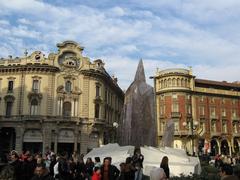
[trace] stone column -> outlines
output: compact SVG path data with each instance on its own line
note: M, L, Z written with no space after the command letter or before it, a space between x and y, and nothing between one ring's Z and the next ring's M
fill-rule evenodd
M60 98L60 112L59 110L60 114L59 114L61 117L62 113L63 103L63 99L61 98Z
M75 116L78 116L78 102L75 98Z
M57 115L60 115L60 99L58 99L57 104Z
M50 149L51 145L51 132L49 128L47 127L44 127L42 130L43 135L42 140L43 138L43 144L42 142L43 146L43 155L45 153L46 147L49 147ZM45 125L47 126L47 124Z
M20 127L16 127L15 129L16 135L16 143L15 150L19 152L20 154L22 152L23 146L23 140L24 132L24 128Z
M54 136L54 152L57 153L57 149L58 139L58 133L59 132L55 131Z
M79 132L77 128L74 133L74 151L77 151L77 148L78 140Z
M86 154L87 152L88 144L89 136L88 129L87 125L84 125L81 130L81 136L80 140L81 146L81 152L79 153L83 154Z
M73 99L71 102L71 116L73 117L75 114L75 104Z

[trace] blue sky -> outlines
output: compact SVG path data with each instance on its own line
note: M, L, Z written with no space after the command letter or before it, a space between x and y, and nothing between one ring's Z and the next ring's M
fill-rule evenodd
M193 72L198 78L202 78L222 81L226 80L231 82L239 80L240 74L240 4L239 0L165 0L123 0L119 1L115 0L66 0L60 0L56 1L50 0L0 0L0 57L6 57L10 54L14 56L22 56L25 49L31 52L35 50L40 50L47 54L52 51L56 51L56 43L66 40L73 40L80 43L85 49L84 54L92 59L100 58L104 60L108 72L118 77L120 86L124 89L128 87L133 79L139 59L143 59L147 78L155 74L157 68L161 69L181 67L186 68L193 66ZM151 80L147 81L152 84Z

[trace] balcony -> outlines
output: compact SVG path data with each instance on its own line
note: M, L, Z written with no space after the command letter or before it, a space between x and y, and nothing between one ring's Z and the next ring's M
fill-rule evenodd
M181 117L181 113L179 112L171 112L171 117L174 118L180 118Z
M103 100L102 100L101 96L96 96L94 100L95 103L102 103Z
M233 122L239 122L240 118L239 120L239 117L235 116L232 116L231 118Z
M220 137L221 135L221 133L216 131L212 132L214 131L211 131L211 136L217 137L215 136Z
M227 119L227 118L226 114L222 114L221 118L222 116L222 119Z
M210 114L210 119L213 120L217 120L217 116L212 114L211 116Z

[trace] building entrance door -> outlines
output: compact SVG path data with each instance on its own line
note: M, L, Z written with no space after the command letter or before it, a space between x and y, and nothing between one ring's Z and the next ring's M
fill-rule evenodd
M57 150L58 148L58 153L60 153L60 154L64 152L67 152L68 156L69 157L70 157L74 150L74 143L58 143L58 147Z
M15 129L13 128L7 128L3 127L5 128L0 128L0 157L2 160L7 152L8 154L11 150L15 149L15 145L16 137Z
M30 129L26 131L25 132L23 138L23 150L26 151L30 151L31 153L35 153L42 152L43 148L42 132L38 129Z
M36 153L42 152L42 142L24 142L23 145L23 150L26 151L30 151L30 152L35 154Z

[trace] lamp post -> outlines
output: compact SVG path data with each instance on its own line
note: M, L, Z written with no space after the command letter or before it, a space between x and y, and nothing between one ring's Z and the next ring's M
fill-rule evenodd
M194 132L197 128L198 126L198 122L193 120L193 118L191 118L190 125L190 127L189 127L186 122L182 122L184 123L182 124L187 130L191 130L191 134L192 144L192 155L194 156L195 155L194 148Z
M117 129L119 126L120 125L116 122L113 122L114 134L114 142L117 142Z

